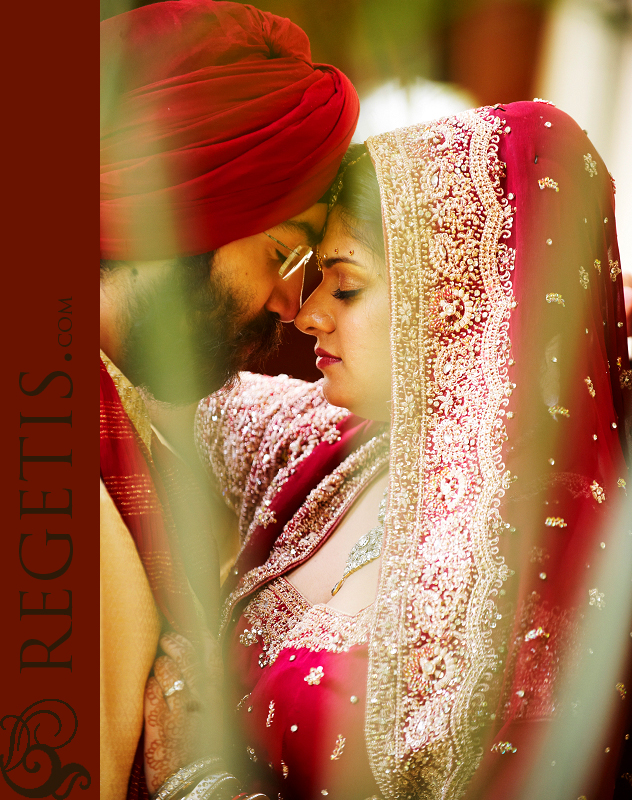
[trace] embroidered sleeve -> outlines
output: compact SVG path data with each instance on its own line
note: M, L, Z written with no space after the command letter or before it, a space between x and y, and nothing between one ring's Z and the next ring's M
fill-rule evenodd
M239 383L232 389L218 392L202 400L197 409L195 425L195 436L197 448L204 463L213 473L226 503L239 515L245 490L255 457L262 447L267 452L279 445L290 448L291 442L287 434L288 426L296 417L320 406L326 406L319 383L311 384L282 375L273 377L249 373L241 373Z

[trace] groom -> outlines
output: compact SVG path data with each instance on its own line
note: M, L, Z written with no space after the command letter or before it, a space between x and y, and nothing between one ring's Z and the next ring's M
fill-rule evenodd
M312 64L306 35L289 21L238 3L206 0L160 2L109 19L101 24L102 105L101 168L101 789L101 798L143 797L142 756L142 705L144 688L162 628L169 626L194 639L200 603L212 614L215 590L207 556L211 536L192 494L194 482L182 478L180 465L152 428L145 398L184 405L220 388L249 359L267 351L276 341L280 322L292 320L299 309L304 261L323 228L327 206L321 200L333 180L356 124L359 101L349 81L333 67Z

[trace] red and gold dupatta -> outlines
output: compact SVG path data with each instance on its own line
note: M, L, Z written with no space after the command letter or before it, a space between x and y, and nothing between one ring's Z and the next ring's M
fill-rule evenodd
M502 798L576 796L610 798L624 741L622 722L630 711L624 678L630 663L630 538L619 516L630 486L626 467L631 391L611 178L585 133L565 114L544 102L486 108L371 138L368 143L380 185L390 290L393 402L390 493L368 677L366 734L372 768L384 798ZM604 707L605 717L592 718L594 707Z

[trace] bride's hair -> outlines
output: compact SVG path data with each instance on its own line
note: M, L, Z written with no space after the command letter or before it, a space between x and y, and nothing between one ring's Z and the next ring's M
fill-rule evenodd
M341 211L343 223L351 236L367 247L383 262L385 257L380 197L380 193L374 166L364 144L351 144L341 167L342 184L334 207ZM345 169L345 162L349 165Z

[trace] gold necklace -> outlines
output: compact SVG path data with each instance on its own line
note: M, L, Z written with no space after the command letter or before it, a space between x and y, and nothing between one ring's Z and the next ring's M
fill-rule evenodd
M375 560L380 556L383 536L388 490L388 486L384 491L378 513L378 524L357 541L348 555L342 578L331 591L332 597L339 591L348 576L359 570L363 566Z

